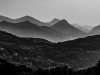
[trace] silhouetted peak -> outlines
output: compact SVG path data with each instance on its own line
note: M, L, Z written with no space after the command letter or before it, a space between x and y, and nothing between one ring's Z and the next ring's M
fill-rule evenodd
M8 22L4 20L0 22L0 24L6 24L11 22Z
M33 17L27 15L20 18L16 18L19 19L27 19L25 20L33 19Z
M27 29L35 27L38 27L38 25L34 24L27 20L26 21L18 23L16 23L20 25L19 28L21 27L22 28L26 28Z
M56 18L55 18L48 23L51 25L53 25L59 22L60 20Z
M27 18L33 18L31 16L27 15L23 17Z
M67 20L63 19L61 20L56 24L65 25L70 25Z
M62 18L61 22L67 22L67 20L63 19Z
M74 27L70 25L67 21L68 20L63 19L61 20L60 21L51 27L55 28L64 29L72 28Z
M53 21L59 21L59 19L55 18L54 17Z

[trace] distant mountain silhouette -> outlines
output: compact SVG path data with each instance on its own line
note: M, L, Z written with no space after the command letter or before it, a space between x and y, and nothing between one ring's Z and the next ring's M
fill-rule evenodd
M93 26L89 26L85 25L81 27L88 29L89 30L90 30L94 27Z
M5 31L7 29L7 31L18 36L23 37L30 37L41 38L46 39L50 41L57 42L58 41L62 41L64 38L63 34L51 28L44 26L39 26L30 22L31 21L26 21L17 23L13 23L9 24L9 22L8 22L2 21L4 22L0 22L2 23L6 22L4 23L6 24L2 24L2 28L3 26L4 25ZM6 28L8 27L8 29Z
M99 33L100 35L100 25L96 26L89 32L92 33Z
M87 33L88 31L89 33L89 30L78 24L74 23L75 24L70 24L73 26L79 29L80 30L81 30Z
M53 25L60 21L60 20L56 18L55 17L52 21L48 22L48 24Z
M71 25L64 19L60 21L59 22L52 26L50 27L58 31L71 36L76 36L85 35L86 33L76 28Z
M29 21L34 24L36 24L40 26L45 25L45 26L49 26L49 24L47 23L42 22L30 16L24 16L16 19L12 19L4 16L0 16L0 22L3 21L5 21L13 23L23 22L28 20Z
M11 22L13 23L14 21L15 20L1 15L0 16L0 22L4 21Z
M0 29L2 30L9 31L14 28L18 26L17 24L5 21L1 21L3 22L0 22Z
M26 16L19 18L15 19L16 23L20 22L27 21L27 20L34 24L36 24L40 26L45 25L45 26L49 26L49 24L42 22L30 16Z

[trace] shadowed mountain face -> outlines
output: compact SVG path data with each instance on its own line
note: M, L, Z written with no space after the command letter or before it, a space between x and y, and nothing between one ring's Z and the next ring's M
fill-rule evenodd
M19 18L15 19L11 19L7 17L3 16L0 16L0 22L3 21L5 21L13 23L17 23L27 21L27 20L34 24L36 24L40 26L45 25L45 26L49 26L49 24L42 22L30 16L26 16Z
M5 21L1 21L3 22L0 22L0 29L2 30L9 31L14 28L18 26L18 24L13 23Z
M95 27L89 32L96 33L100 33L100 25L99 25Z
M52 21L48 22L48 24L53 25L60 21L60 20L56 18L55 17Z
M84 32L88 33L90 30L87 29L82 26L79 25L75 23L76 24L70 24L73 26L78 29L83 31Z
M16 35L22 37L30 37L41 38L46 39L53 42L63 41L64 37L63 34L49 27L45 26L39 26L30 22L31 21L27 21L16 23L12 23L4 21L3 20L0 24L1 31L2 30L4 30Z
M71 25L65 20L64 19L60 21L59 22L52 26L50 27L58 31L71 36L79 36L87 34L86 33L76 28Z
M56 35L62 36L63 35L64 37L64 34L51 28L46 26L41 26L41 28L51 34Z

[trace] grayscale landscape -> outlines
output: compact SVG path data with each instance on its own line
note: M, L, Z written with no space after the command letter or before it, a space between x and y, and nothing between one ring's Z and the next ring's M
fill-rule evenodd
M100 13L99 8L100 10L99 0L87 0L89 1L83 0L53 0L40 0L42 1L36 0L0 0L0 74L3 75L8 75L6 74L13 75L100 75L100 23Z

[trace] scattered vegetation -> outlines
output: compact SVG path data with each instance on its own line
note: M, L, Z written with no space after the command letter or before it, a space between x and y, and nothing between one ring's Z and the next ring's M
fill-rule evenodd
M84 38L76 39L76 40L59 43L53 43L43 39L35 38L22 38L18 37L6 32L2 31L0 31L0 72L5 75L5 73L16 75L99 75L100 65L100 51L100 35L91 36ZM84 68L84 65L88 65L90 66L86 68ZM79 70L78 68L82 68L84 69ZM96 65L89 65L90 64L91 64L92 63ZM68 62L69 66L67 64Z

